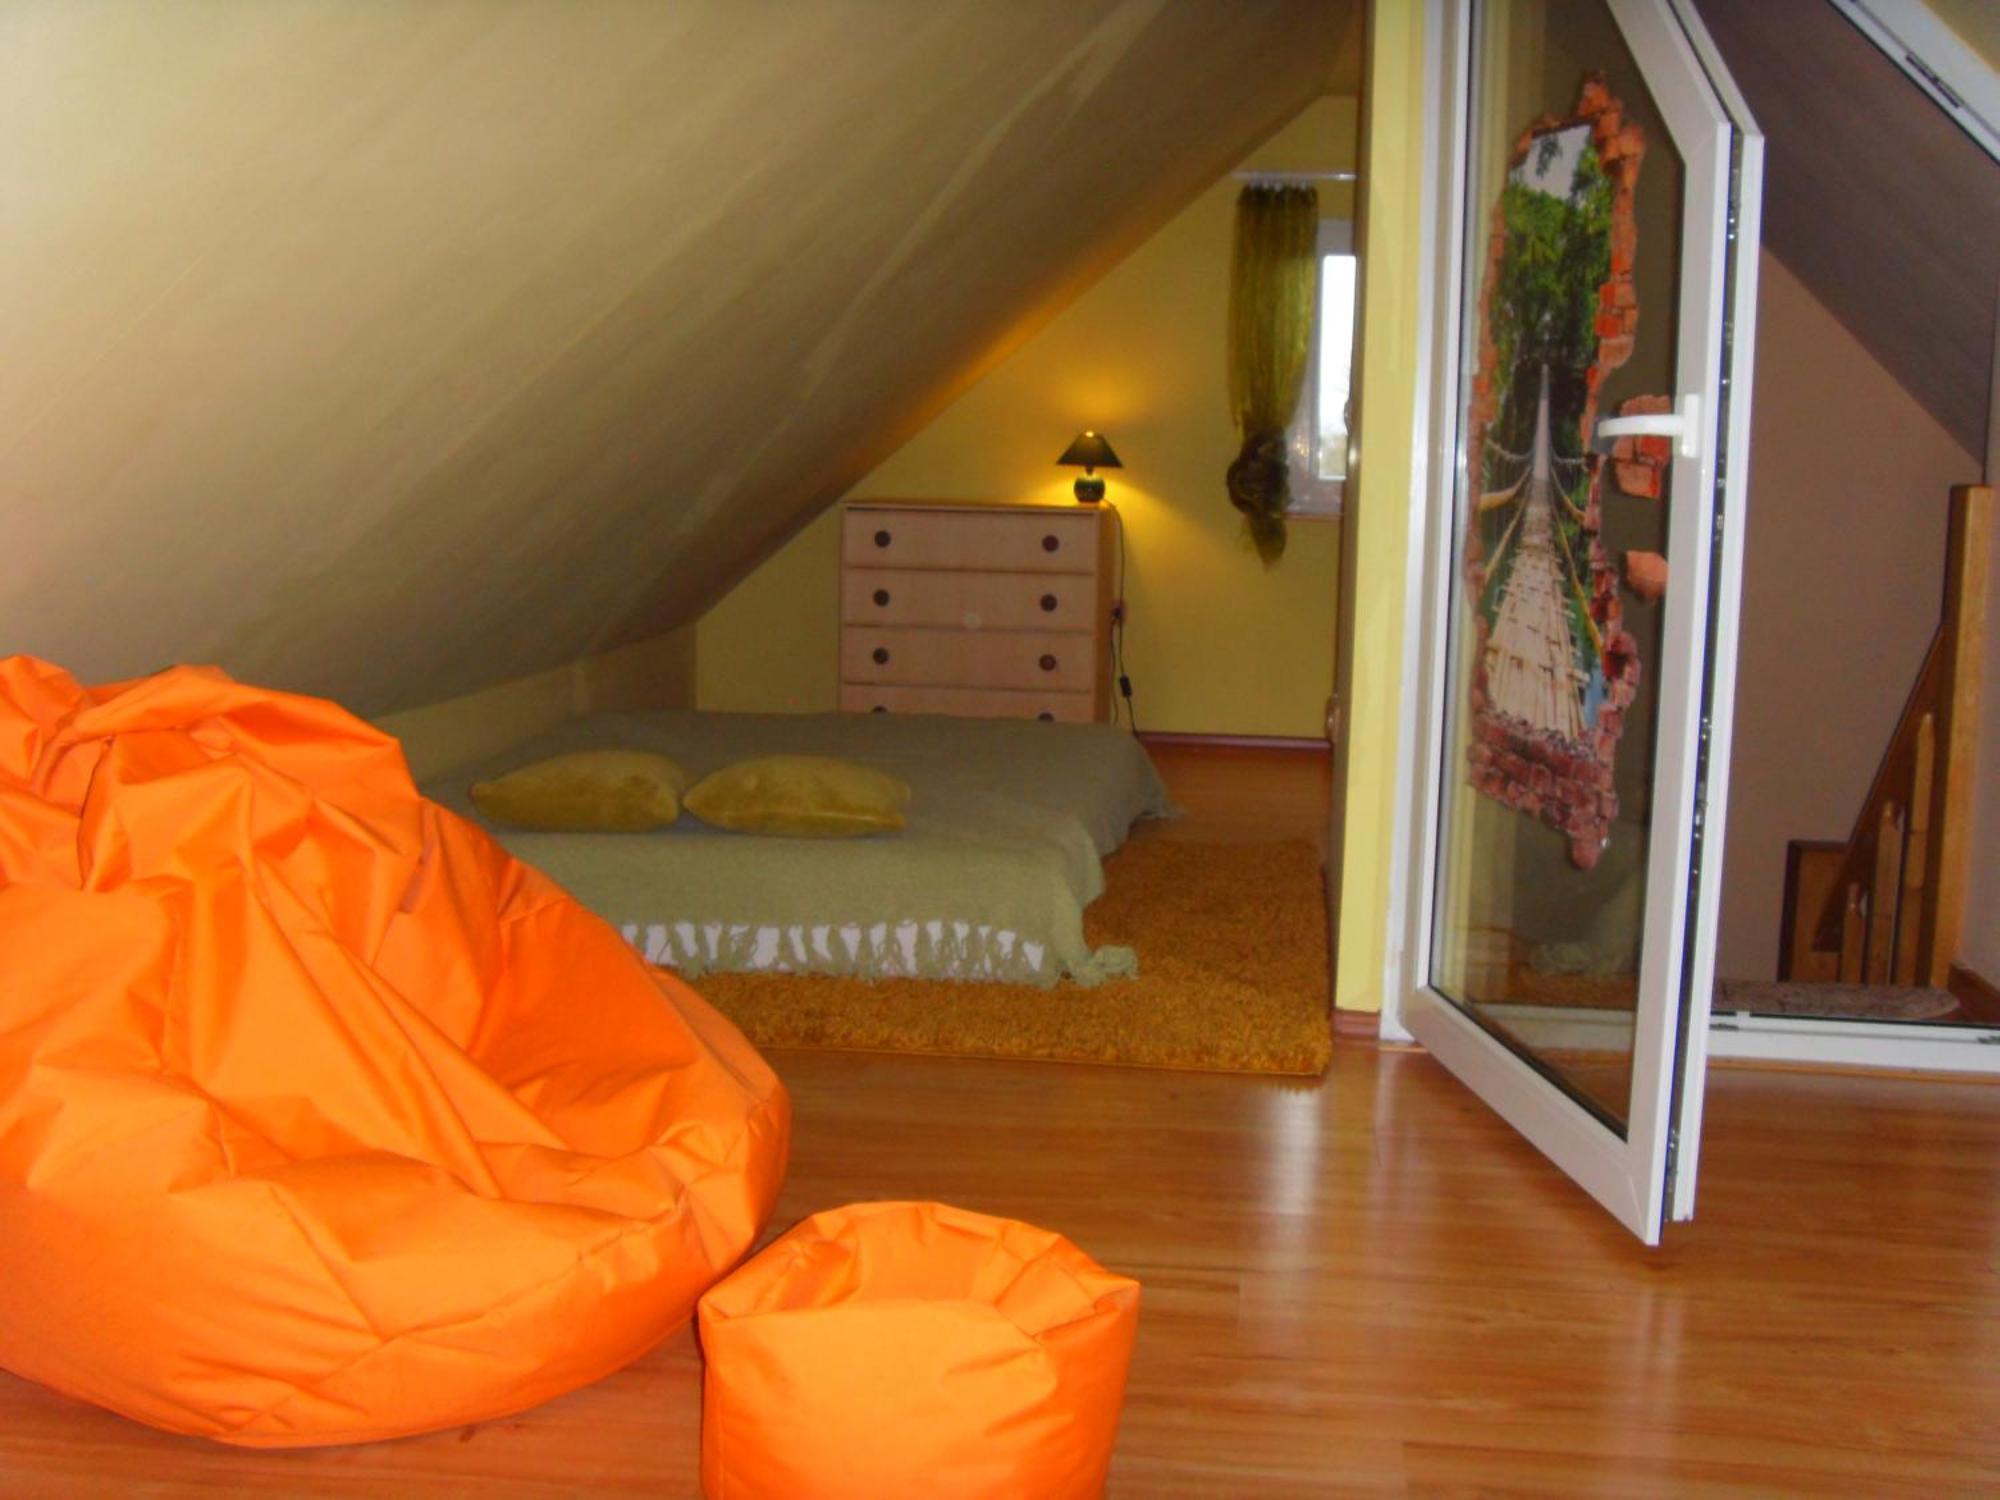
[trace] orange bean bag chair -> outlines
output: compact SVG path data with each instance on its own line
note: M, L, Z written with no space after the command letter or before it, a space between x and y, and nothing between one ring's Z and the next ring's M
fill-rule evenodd
M708 1500L1016 1500L1083 1500L1103 1492L1139 1313L1139 1284L1104 1270L1068 1241L1046 1230L932 1203L871 1203L824 1212L804 1221L703 1296L698 1322L705 1359L701 1478Z
M782 1179L790 1129L788 1096L748 1042L681 983L652 973L610 928L477 831L416 794L396 742L326 702L242 687L214 670L186 669L90 690L47 664L15 656L0 668L0 1365L161 1428L258 1446L380 1439L508 1414L611 1372L685 1323L699 1294L755 1241Z

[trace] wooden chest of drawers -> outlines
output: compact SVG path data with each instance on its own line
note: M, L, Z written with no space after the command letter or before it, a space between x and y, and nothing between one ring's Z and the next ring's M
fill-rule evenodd
M915 712L1070 721L1107 720L1110 709L1109 641L1115 518L1107 510L1046 506L968 506L856 503L842 517L840 707L849 712Z

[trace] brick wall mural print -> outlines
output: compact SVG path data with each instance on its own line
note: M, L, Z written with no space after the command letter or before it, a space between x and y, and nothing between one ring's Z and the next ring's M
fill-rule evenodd
M1550 825L1566 837L1576 866L1595 866L1618 810L1612 764L1641 673L1635 640L1623 625L1617 577L1600 539L1601 488L1609 468L1589 447L1601 382L1631 356L1639 317L1631 270L1637 238L1632 199L1646 143L1600 79L1585 83L1575 115L1537 119L1520 134L1492 221L1481 299L1480 359L1469 409L1472 513L1468 519L1465 563L1475 623L1468 775L1477 791ZM1658 485L1657 454L1620 445L1634 484Z

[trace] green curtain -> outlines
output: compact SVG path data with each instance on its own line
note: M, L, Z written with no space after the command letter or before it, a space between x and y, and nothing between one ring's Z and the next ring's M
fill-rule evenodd
M1249 185L1237 198L1232 264L1228 350L1230 399L1241 449L1226 473L1230 502L1243 513L1248 536L1267 565L1281 557L1286 541L1284 514L1291 504L1286 434L1296 412L1309 357L1317 283L1318 199L1312 187Z

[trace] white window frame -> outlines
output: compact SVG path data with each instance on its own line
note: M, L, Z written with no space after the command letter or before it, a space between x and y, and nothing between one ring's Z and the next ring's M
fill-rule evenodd
M1294 419L1286 435L1291 500L1286 512L1287 519L1338 519L1343 512L1346 478L1322 479L1316 475L1316 457L1320 443L1319 412L1321 337L1323 309L1318 293L1324 278L1324 261L1332 255L1354 256L1353 222L1339 218L1321 218L1316 240L1314 313L1307 371ZM1351 405L1353 377L1353 349L1351 345L1348 375ZM1358 317L1358 265L1355 303L1349 317ZM1351 419L1347 431L1351 443Z

